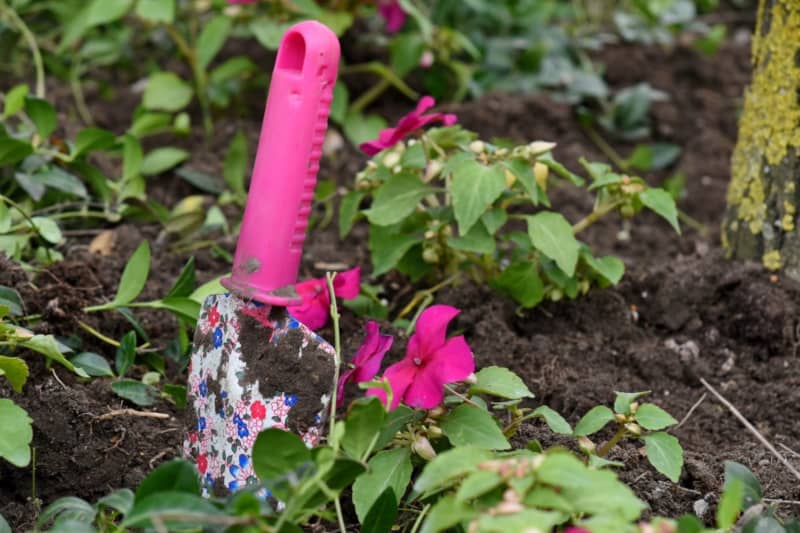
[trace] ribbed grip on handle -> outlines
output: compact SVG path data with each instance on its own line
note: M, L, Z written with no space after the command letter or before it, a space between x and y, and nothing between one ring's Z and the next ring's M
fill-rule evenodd
M239 295L273 305L293 305L301 302L293 288L298 272L311 207L339 61L339 44L334 32L316 21L305 21L291 27L282 39L272 76L263 124L231 277L221 280L224 286Z

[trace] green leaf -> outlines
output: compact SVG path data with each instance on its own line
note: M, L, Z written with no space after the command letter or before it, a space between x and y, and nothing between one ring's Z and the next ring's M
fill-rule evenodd
M482 514L478 520L478 531L484 532L536 531L553 531L556 526L564 521L564 514L554 511L547 511L536 509L524 509L518 512L508 515L496 515ZM592 531L600 531L598 528Z
M372 447L382 429L386 413L385 409L379 399L374 397L369 397L353 403L348 412L345 421L345 433L341 441L342 449L356 460L365 460L364 454Z
M261 432L254 443L252 455L253 465L256 474L265 482L285 476L304 464L311 461L311 452L299 437L293 433L274 428L270 428Z
M9 382L13 390L17 393L21 393L23 386L27 380L29 374L29 370L25 361L19 357L12 357L0 355L0 375L4 375Z
M398 223L412 213L423 198L433 193L435 189L424 184L416 174L409 172L403 172L396 174L392 174L390 178L375 191L371 208L363 212L372 224L386 226Z
M462 161L453 168L452 175L452 180L449 191L452 196L452 204L460 235L466 235L474 225L506 188L506 181L502 167L496 165L486 166L471 158Z
M639 197L643 204L670 223L679 235L681 232L678 221L678 213L675 201L671 195L662 189L656 188L650 188L640 194Z
M420 420L423 418L423 413L412 409L401 404L387 415L380 435L373 449L379 450L383 448L394 439L398 431L404 430L408 425Z
M4 103L4 109L2 118L5 119L15 114L23 109L27 95L29 94L29 87L25 84L20 84L15 86L5 94Z
M130 512L134 502L134 493L130 489L124 488L122 489L118 489L104 496L97 501L98 507L112 509L122 514L126 514Z
M134 0L93 0L88 9L88 14L87 23L88 27L92 27L109 23L121 18L128 12Z
M534 396L519 376L508 369L503 367L494 366L490 366L482 369L476 374L477 382L470 387L470 394L478 394L483 393L507 399L533 398Z
M629 414L631 403L641 397L648 395L652 391L642 391L633 393L619 392L615 392L614 412L621 414Z
M645 172L661 170L669 166L677 160L681 153L681 147L677 145L669 143L653 143L651 144L640 144L635 147L633 152L625 161L628 166L640 171Z
M191 100L193 93L192 87L172 72L165 72L163 71L152 74L149 79L143 97L143 105L147 110L166 111L172 112L181 110L188 105Z
M636 422L645 429L652 431L660 430L678 423L678 421L665 411L656 405L650 403L646 403L639 406L635 415Z
M538 205L539 201L539 188L536 182L533 166L528 160L520 158L515 158L505 163L506 168L513 174L529 196L534 205Z
M422 236L417 234L399 233L395 227L374 226L370 226L368 245L371 253L371 257L373 265L372 275L377 276L386 272L394 267L413 246L423 241Z
M228 290L220 284L220 280L226 276L222 275L207 282L200 286L192 292L189 298L202 305L206 298L211 295L224 293Z
M705 529L702 522L695 516L687 513L678 519L677 524L677 533L703 533Z
M72 174L65 171L58 167L51 167L32 175L30 178L33 182L39 183L49 188L58 190L85 199L89 198L88 192L83 182L78 178Z
M497 472L487 471L482 470L470 474L462 481L456 493L456 501L464 503L472 499L479 497L492 490L504 481Z
M189 297L195 289L195 259L192 255L187 261L169 292L167 294L167 298L174 297Z
M539 275L537 264L527 261L513 263L503 270L498 277L490 282L493 288L506 295L511 297L521 305L526 308L532 308L539 304L542 300L544 296L544 285Z
M543 405L536 408L529 416L544 419L546 423L553 432L564 435L572 435L573 431L569 424L559 413L547 406Z
M115 364L118 376L124 376L133 364L136 356L136 347L137 339L135 331L129 331L120 339L120 346L116 349Z
M0 201L0 234L8 232L12 225L12 217L9 209L7 205L2 201ZM2 301L3 296L0 293L0 305L5 305Z
M735 524L737 518L742 509L742 504L744 488L741 480L737 478L733 478L726 486L721 496L717 509L716 518L718 529L726 530Z
M139 0L135 9L136 16L154 23L162 22L168 24L173 23L175 14L175 0Z
M123 139L123 162L122 181L127 182L140 174L143 158L143 153L141 145L137 139L131 135L126 134Z
M486 212L481 218L482 223L486 230L490 235L494 235L508 220L508 214L503 208L495 208Z
M139 381L124 379L112 383L111 387L113 392L120 397L130 401L140 406L151 406L158 400L158 391L153 387Z
M380 495L371 506L367 514L362 523L361 533L389 533L395 522L398 512L398 503L394 491L390 488L386 488Z
M8 308L8 313L13 316L18 316L23 314L23 306L22 301L17 291L12 288L0 285L0 306L4 306Z
M349 233L359 213L359 207L361 202L365 195L363 191L354 190L348 192L342 199L339 206L339 216L338 220L339 226L339 235L340 239L344 239Z
M293 22L280 22L274 18L269 16L262 16L254 19L249 23L249 28L258 42L267 49L273 51L278 49L282 37L287 30L292 26Z
M77 367L83 369L89 376L96 377L112 377L114 375L108 362L105 358L95 353L89 352L82 352L71 358L70 357L70 362Z
M483 255L489 255L494 253L495 249L495 240L488 232L483 224L475 224L466 235L461 235L457 237L452 237L448 238L447 242L450 247L456 249Z
M46 217L32 217L31 219L38 234L45 240L53 244L59 244L62 240L62 234L58 225L54 220Z
M105 306L111 308L125 305L133 301L142 291L149 275L150 263L150 248L148 240L144 240L139 245L128 260L122 274L116 294L113 300Z
M0 167L12 165L24 159L34 151L30 143L8 137L2 137L0 140Z
M203 28L197 40L196 47L196 52L197 62L200 69L205 70L210 63L222 47L226 40L230 31L232 23L231 19L227 16L221 14L210 20Z
M166 492L176 492L200 495L201 486L197 471L193 465L186 460L174 459L159 466L149 474L140 484L136 490L135 501L139 502L150 496Z
M97 513L97 509L88 502L80 498L68 496L58 499L49 505L37 518L37 525L40 527L53 521L55 528L48 531L83 533L95 530L88 525L95 520Z
M763 498L763 491L760 483L754 474L746 467L738 462L730 461L725 461L725 486L734 479L738 479L742 482L743 490L743 511L761 502Z
M144 158L141 168L141 173L146 176L156 175L164 172L176 166L187 159L189 155L188 151L173 147L162 147L149 152Z
M170 396L178 409L183 410L186 408L187 398L187 388L182 385L165 384L163 387L163 392Z
M664 432L658 432L641 437L645 442L645 450L649 461L656 469L676 484L679 479L683 464L683 451L679 443L677 438Z
M61 345L55 339L52 335L35 335L25 340L18 343L22 346L35 351L60 364L80 377L90 377L81 369L76 367L64 357L63 352L71 350L68 347Z
M345 135L356 147L360 144L374 139L378 137L379 132L387 126L386 120L379 116L374 114L364 115L358 112L350 111L344 116L343 127Z
M792 521L795 523L782 524L777 519L772 516L758 516L748 522L741 531L744 533L796 533L799 526L797 521Z
M201 496L184 492L164 491L150 495L135 502L134 507L118 527L148 530L153 530L151 519L155 514L166 514L186 516L183 520L168 519L161 522L167 531L201 530L207 524L202 515L221 515L222 511L205 498Z
M353 501L359 520L363 523L372 507L385 490L390 489L393 493L396 501L400 501L405 492L411 477L412 467L410 456L410 450L407 446L378 452L368 463L369 468L366 473L358 477L353 485Z
M41 138L45 140L49 138L57 126L57 116L54 108L48 101L38 98L28 96L25 101L25 111L35 126Z
M625 265L620 259L614 256L606 256L598 259L592 256L591 253L581 253L581 256L589 267L599 274L611 284L616 285L621 279L625 271Z
M218 195L225 191L224 183L216 176L195 170L186 166L181 166L176 172L176 174L195 187L201 190L216 195Z
M248 162L248 149L246 137L241 131L237 131L229 146L224 159L223 175L226 183L231 190L238 195L244 196L246 193L245 186L246 174Z
M168 297L163 299L140 304L141 307L147 307L168 310L178 317L186 319L193 323L196 322L200 312L200 305L193 299L186 297Z
M32 427L32 421L25 410L18 406L11 399L0 399L0 456L18 467L26 467L30 461L31 455L30 445L33 436Z
M534 246L546 256L554 260L560 269L570 278L574 275L581 244L575 238L570 223L559 213L544 211L528 217L528 232Z
M454 495L450 494L441 498L435 503L426 517L421 528L420 533L437 533L449 530L460 522L469 518L476 512L466 505L462 503L457 502Z
M127 132L136 138L140 138L167 130L170 126L173 119L171 113L159 112L142 112L135 117L132 124Z
M608 407L600 405L593 408L582 417L577 423L573 432L574 436L587 436L595 433L602 429L608 423L614 420L614 414Z
M452 445L457 447L472 446L480 448L502 450L510 449L510 445L493 417L486 410L467 404L462 404L447 414L441 421L441 429Z
M13 533L8 523L5 519L1 513L0 515L0 533Z
M415 32L410 33L402 33L393 37L389 43L390 58L392 68L396 75L401 78L419 66L419 63L425 48L425 43L420 35Z
M478 470L479 464L492 458L492 452L475 446L465 446L453 448L439 454L425 466L421 474L417 477L413 490L416 495L434 491L439 488L447 487L450 481L467 474Z
M330 109L330 113L329 115L331 120L337 123L343 122L348 107L349 99L349 94L345 83L336 83L334 87L333 98Z

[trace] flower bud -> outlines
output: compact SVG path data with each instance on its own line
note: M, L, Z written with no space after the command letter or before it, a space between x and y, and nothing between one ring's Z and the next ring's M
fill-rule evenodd
M391 168L395 167L399 163L401 156L401 154L393 150L384 156L382 162L386 167Z
M500 148L496 150L495 155L498 157L505 157L507 156L509 152L508 148L503 147L505 148Z
M549 142L543 141L533 141L528 146L531 155L538 155L552 150L556 145L556 143Z
M424 234L424 238L428 240L431 240L435 238L437 234L437 233L432 230L427 230Z
M453 232L452 227L449 225L445 225L440 228L440 233L446 237L452 236Z
M437 454L426 437L422 436L418 436L413 443L411 447L413 452L425 459L429 461L435 458Z
M469 145L469 148L473 153L478 154L483 153L485 149L485 144L483 141L479 140L474 140L476 141L472 141Z
M578 438L577 443L581 451L587 455L593 454L596 449L596 445L590 438L583 436Z
M439 262L439 255L436 249L432 247L428 247L423 249L422 256L423 260L427 263L431 264L435 264Z
M526 508L522 504L518 502L502 501L502 502L490 510L490 513L498 515L504 515L515 514L521 512Z
M435 425L430 425L432 426L428 426L427 431L428 435L432 438L438 438L442 436L443 435L443 431L440 427Z
M425 50L420 57L419 64L420 68L427 69L431 67L435 61L435 57L432 51L428 50Z
M624 426L626 430L634 436L640 436L642 432L641 428L638 424L634 423L629 423Z
M435 159L430 161L427 165L425 170L424 181L427 182L431 181L434 178L441 172L442 168L442 164L437 160Z
M637 411L640 404L638 404L640 403L635 401L630 404L629 410L631 414L635 414Z
M474 372L469 375L463 380L465 383L472 384L476 384L477 382L477 377Z
M630 218L634 216L635 212L635 211L632 205L628 204L624 205L620 208L620 214L624 217L626 218Z
M551 301L556 302L561 300L563 296L563 292L559 289L556 288L552 289L549 296L550 296Z
M446 411L444 407L440 405L428 411L428 416L431 418L435 419L441 417L442 415L446 413Z
M546 191L547 187L547 179L549 172L549 168L543 163L537 161L534 165L534 171L535 179L537 183L542 189Z
M625 414L617 413L613 416L618 423L622 424L627 422L628 418Z

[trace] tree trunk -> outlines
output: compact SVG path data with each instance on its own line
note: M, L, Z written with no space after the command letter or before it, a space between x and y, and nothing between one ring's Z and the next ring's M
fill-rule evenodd
M727 196L727 206L722 229L722 241L729 257L743 259L758 259L770 270L783 269L789 277L800 281L800 235L797 206L800 199L800 0L760 0L757 24L752 47L754 69L751 83L745 94L743 111L740 119L738 140L732 159L732 177Z

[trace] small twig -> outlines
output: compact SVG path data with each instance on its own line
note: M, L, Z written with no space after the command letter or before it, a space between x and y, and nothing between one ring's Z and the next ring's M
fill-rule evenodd
M680 428L691 416L700 405L705 399L707 395L706 393L703 393L699 400L694 404L683 418L675 428L676 429Z
M792 455L797 457L800 458L800 453L799 453L782 443L777 444Z
M733 405L718 392L704 379L700 377L700 381L717 399L731 411L734 415L760 442L763 445L800 481L800 472L784 457L777 450Z
M150 418L163 419L169 419L170 415L165 413L145 411L141 411L124 407L123 409L116 409L102 415L95 417L95 420L107 420L119 416L129 416Z
M800 505L800 501L796 500L775 499L773 498L763 498L763 502L764 501L768 503L780 504L795 505Z
M149 460L148 464L151 470L154 468L154 464L168 453L169 453L170 450L163 450Z
M55 368L52 368L50 369L55 379L65 390L68 389L68 388L58 376L55 370Z
M462 394L457 391L450 386L445 384L444 389L460 399L464 402L475 407L481 408L482 407L469 398Z

